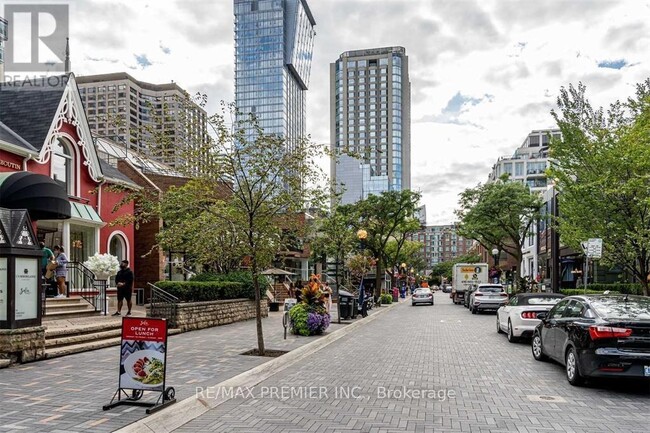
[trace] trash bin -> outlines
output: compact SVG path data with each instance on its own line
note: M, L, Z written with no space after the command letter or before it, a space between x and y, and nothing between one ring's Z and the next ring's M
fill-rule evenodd
M399 299L399 291L396 286L392 290L392 301L395 303L397 303Z
M354 318L356 315L356 307L355 296L351 293L344 290L339 290L339 295L338 299L339 305L339 312L341 319L345 319Z

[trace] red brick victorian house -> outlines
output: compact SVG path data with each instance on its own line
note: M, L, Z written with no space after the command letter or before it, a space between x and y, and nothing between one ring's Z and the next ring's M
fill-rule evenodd
M134 212L132 202L113 212L113 207L127 194L111 187L115 185L138 188L136 184L113 167L99 159L73 73L62 76L44 78L40 80L0 84L0 207L13 208L27 208L34 223L38 239L45 242L46 246L62 245L71 261L82 263L95 253L110 253L121 259L134 260L134 226L113 226L109 223L120 216Z

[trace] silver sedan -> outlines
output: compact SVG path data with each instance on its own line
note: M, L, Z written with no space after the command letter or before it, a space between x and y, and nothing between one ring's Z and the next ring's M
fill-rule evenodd
M412 296L412 304L413 306L417 304L422 303L434 305L434 301L433 294L429 288L420 288L415 291Z

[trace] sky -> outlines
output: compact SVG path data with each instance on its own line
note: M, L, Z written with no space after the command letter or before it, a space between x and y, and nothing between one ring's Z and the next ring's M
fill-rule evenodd
M307 0L317 23L310 85L307 95L307 128L313 142L329 144L329 67L344 51L389 46L405 46L409 59L412 100L412 188L422 192L429 225L454 223L459 193L486 180L498 157L512 155L531 130L554 127L550 111L554 107L561 87L584 82L590 101L599 107L633 95L636 85L650 76L650 1L559 0ZM155 83L176 82L191 93L200 92L208 95L207 112L217 112L220 100L234 101L233 0L106 0L79 0L69 3L72 70L77 75L126 71L137 79Z

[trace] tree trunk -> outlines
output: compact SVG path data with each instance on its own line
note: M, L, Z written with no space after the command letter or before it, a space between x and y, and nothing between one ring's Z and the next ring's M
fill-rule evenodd
M381 285L383 278L383 270L381 264L381 260L377 259L376 270L375 286L374 295L378 298L381 294Z
M251 270L255 295L256 326L258 346L258 356L265 356L265 348L262 324L261 301L261 292L259 287L257 261L252 232L249 231L249 244L252 253L251 258Z

